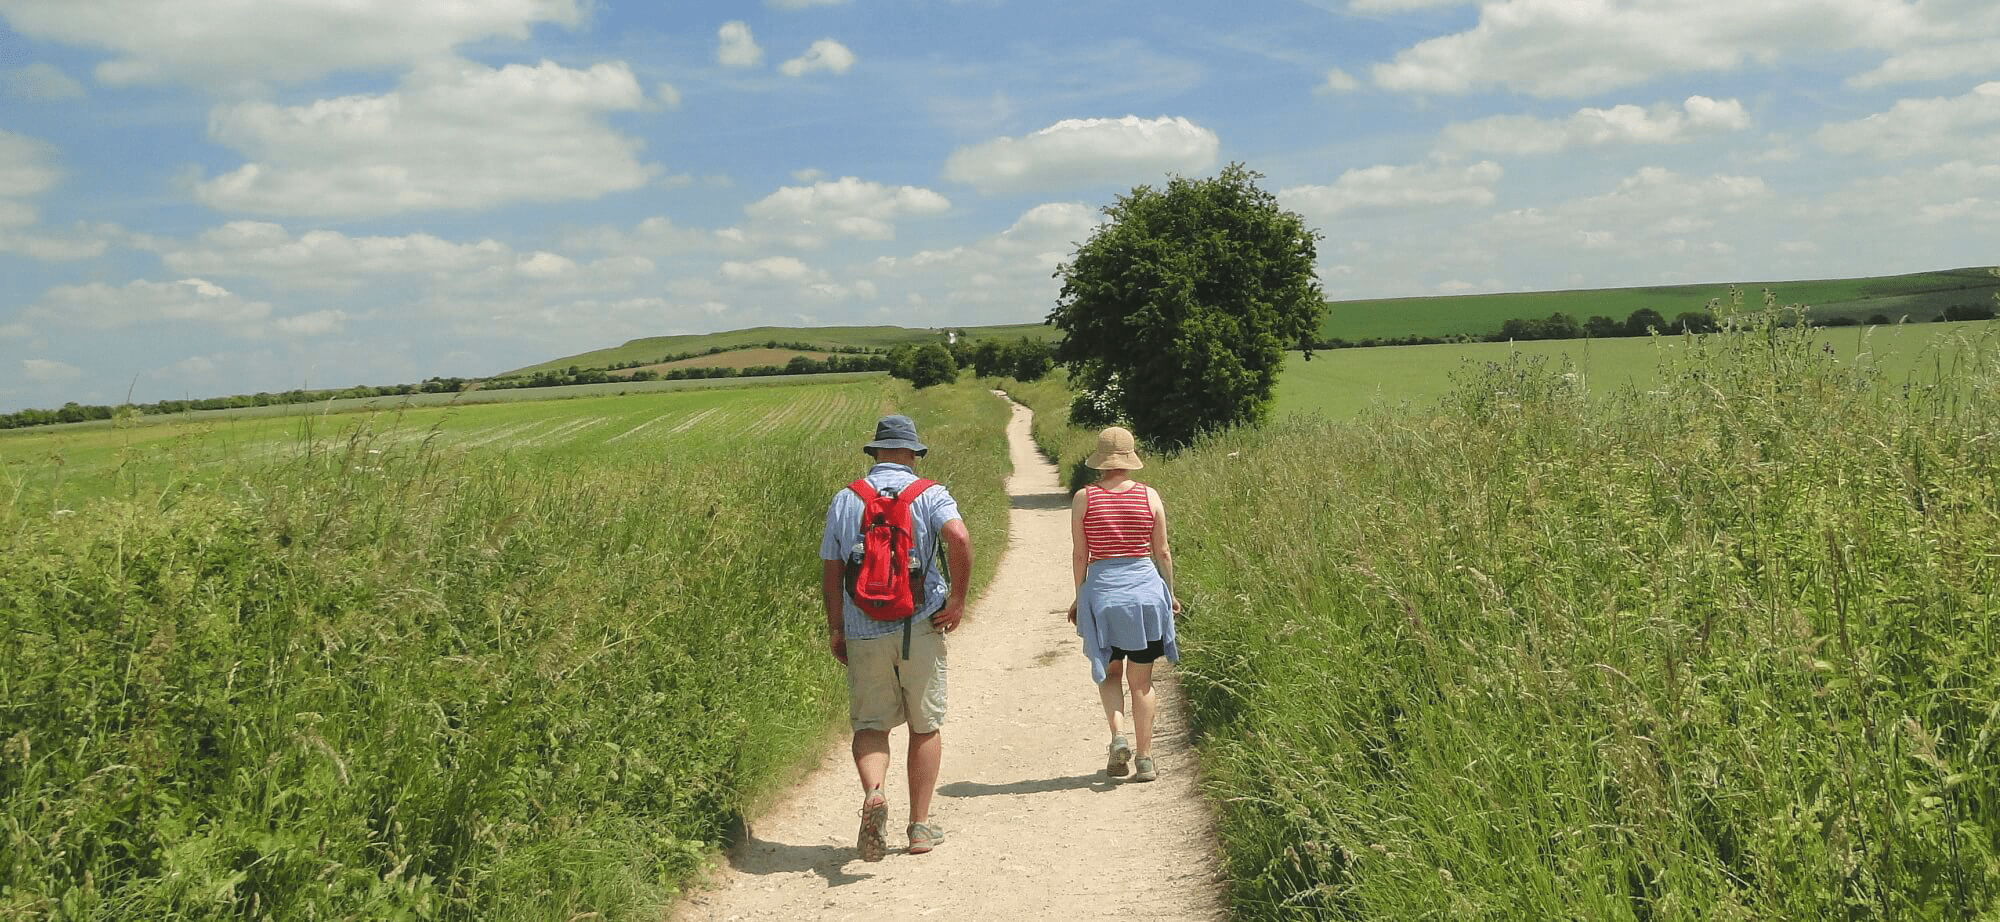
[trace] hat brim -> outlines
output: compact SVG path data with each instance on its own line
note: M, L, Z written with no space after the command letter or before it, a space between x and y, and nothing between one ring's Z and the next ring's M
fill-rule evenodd
M906 449L915 452L919 458L927 454L927 447L919 442L903 439L884 439L882 440L872 441L864 445L862 450L873 457L877 449Z
M1091 469L1104 470L1120 469L1125 470L1138 470L1144 467L1143 461L1133 452L1127 451L1104 454L1093 454L1084 461L1085 465Z

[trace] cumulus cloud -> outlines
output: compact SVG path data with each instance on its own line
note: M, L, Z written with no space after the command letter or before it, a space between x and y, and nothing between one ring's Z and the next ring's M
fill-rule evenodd
M57 148L49 143L0 129L0 205L9 199L23 199L38 195L54 186L61 176L61 170L56 166Z
M1340 93L1349 92L1359 89L1361 85L1359 80L1345 70L1338 68L1331 68L1326 73L1324 79L1314 92L1321 93Z
M1623 180L1610 192L1568 201L1549 208L1527 208L1501 213L1489 221L1486 230L1509 241L1526 242L1537 240L1600 250L1629 248L1665 238L1679 238L1706 246L1707 232L1723 217L1740 214L1771 199L1771 191L1761 178L1724 175L1691 178L1663 168L1648 167Z
M574 27L583 21L585 7L576 0L481 0L477 2L411 2L404 0L171 0L0 0L0 13L14 30L29 37L106 50L112 57L97 67L97 79L109 84L181 82L218 86L267 81L299 82L342 71L398 71L418 62L437 59L463 43L499 38L525 39L540 22Z
M890 186L849 177L804 186L784 187L744 209L758 231L783 238L794 245L819 246L834 238L885 240L894 238L894 222L904 217L939 215L950 209L950 201L934 191L914 186Z
M270 214L365 216L427 210L477 208L512 202L588 199L644 185L659 168L636 161L639 143L607 125L605 113L639 109L646 96L624 62L602 63L581 71L547 62L492 69L460 60L419 69L397 90L381 95L339 97L297 107L257 101L219 107L211 114L210 133L218 141L247 154L252 162L195 186L196 198L217 209Z
M735 68L751 68L761 63L764 51L756 44L748 24L739 20L726 23L718 29L719 42L716 61L724 66Z
M278 318L271 323L272 329L280 335L291 337L309 337L341 332L347 319L346 313L336 309L328 309L292 316Z
M207 277L244 276L260 278L289 287L346 287L384 276L409 275L443 276L480 271L513 262L512 248L491 239L461 245L422 232L400 236L352 236L333 230L312 230L294 236L279 224L251 221L233 221L199 234L192 243L172 245L162 255L163 264L178 273Z
M1386 88L1415 92L1461 93L1497 85L1539 96L1577 96L1630 86L1669 74L1734 71L1749 62L1768 66L1784 54L1863 49L1892 50L1945 29L1951 18L1938 2L1912 4L1906 0L1687 0L1664 4L1650 0L1481 0L1479 22L1469 30L1423 41L1373 69L1374 82Z
M1489 160L1466 166L1427 164L1401 166L1381 165L1346 171L1332 184L1288 187L1278 192L1281 201L1309 216L1324 219L1352 212L1405 210L1457 206L1483 207L1496 201L1492 186L1504 175L1501 166Z
M819 278L823 275L795 257L781 256L748 261L728 261L723 263L721 269L723 276L731 282L755 284L768 283L796 283Z
M1146 120L1130 115L1117 119L1074 119L1062 121L1021 138L1004 137L954 151L944 167L945 178L968 183L986 193L1050 189L1100 182L1131 184L1152 180L1167 172L1198 172L1213 166L1220 148L1215 133L1179 116Z
M1856 153L1889 159L1942 150L1991 149L2000 143L2000 81L1985 83L1963 96L1951 98L1905 99L1896 103L1889 111L1851 122L1827 124L1815 136L1823 147L1839 153Z
M137 280L119 288L103 283L59 286L48 291L32 312L41 319L102 331L169 324L199 323L247 331L258 327L271 313L271 304L245 299L199 277L167 282Z
M58 102L84 98L87 94L83 85L54 66L44 62L37 62L22 68L0 72L0 85L4 85L6 95L15 99L36 102Z
M1052 276L1103 219L1098 209L1081 203L1059 202L1039 204L1023 212L1006 230L962 245L921 250L906 256L877 258L868 272L882 292L878 318L906 325L917 323L942 324L1010 323L1038 317L1022 317L1022 305L1053 305L1060 284Z
M26 379L41 384L58 384L79 381L84 375L82 369L70 364L55 360L27 358L19 362L19 373Z
M832 39L821 39L814 42L802 56L785 61L780 67L780 71L787 76L798 77L808 74L824 72L839 75L847 73L852 67L856 59L854 54L842 44Z
M1885 225L2000 225L2000 164L1957 160L1924 169L1858 180L1800 210L1799 219L1808 222L1859 222L1871 228Z
M662 105L669 109L679 109L682 103L683 95L679 89L670 83L659 83L656 89L656 96Z
M1571 148L1621 144L1663 144L1683 142L1703 133L1748 130L1752 121L1740 102L1734 99L1719 101L1702 96L1691 96L1681 107L1661 103L1648 109L1629 104L1605 108L1583 108L1566 119L1544 119L1522 115L1496 116L1447 126L1443 134L1448 145L1461 150L1517 154L1551 153Z
M1922 46L1891 56L1876 68L1850 78L1848 82L1855 87L1868 88L1897 83L1936 80L1971 74L1986 74L1995 71L1995 62L2000 60L2000 38L1969 41L1956 41Z

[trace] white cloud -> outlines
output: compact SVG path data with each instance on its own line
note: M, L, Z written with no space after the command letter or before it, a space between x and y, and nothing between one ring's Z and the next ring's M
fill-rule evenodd
M1277 196L1286 204L1313 218L1325 219L1355 211L1383 211L1454 206L1484 207L1496 201L1492 186L1504 175L1501 166L1489 160L1463 167L1429 164L1402 166L1381 165L1344 172L1332 185L1307 185L1281 189Z
M577 269L576 262L566 257L545 251L539 251L522 259L516 267L519 274L532 279L556 279L574 274Z
M1587 95L1638 84L1669 74L1734 71L1749 61L1769 67L1783 54L1895 48L1946 27L1945 4L1886 0L1693 0L1481 0L1479 22L1470 30L1423 41L1372 69L1377 84L1402 91L1458 93L1497 85L1539 96Z
M1627 104L1606 108L1584 108L1562 121L1523 115L1504 115L1448 125L1444 130L1445 141L1456 149L1496 153L1527 154L1551 153L1577 147L1591 147L1612 144L1666 144L1686 141L1698 134L1717 131L1740 131L1750 128L1750 118L1738 100L1716 101L1703 96L1692 96L1680 107L1662 103L1649 109Z
M765 258L746 262L732 261L724 262L721 268L723 276L731 282L755 284L766 283L797 283L820 278L822 274L812 269L802 261L794 257L783 256Z
M963 245L923 250L906 256L877 258L868 271L882 293L877 316L881 321L907 325L929 325L1021 322L1022 305L1053 306L1060 285L1053 277L1057 267L1073 255L1076 245L1086 240L1103 218L1096 208L1080 203L1042 203L1023 212L1007 230Z
M294 236L278 223L235 221L202 233L189 245L177 245L162 254L164 265L178 273L200 276L249 276L273 281L285 287L344 287L361 284L373 277L401 275L445 276L479 271L508 264L515 258L511 247L489 239L467 244L453 243L428 234L356 237L332 230L313 230Z
M1349 92L1359 89L1361 85L1359 80L1346 71L1336 67L1328 70L1322 83L1316 88L1315 93L1340 93Z
M281 335L293 337L306 337L341 332L348 317L345 312L335 309L327 309L294 316L277 318L271 325Z
M763 50L756 44L748 24L739 20L726 23L718 29L719 42L716 61L724 66L735 68L748 68L756 66L762 62Z
M54 360L27 358L20 361L20 372L24 378L42 384L59 384L77 381L85 377L82 369L64 362Z
M6 95L12 98L36 102L66 101L84 98L87 94L83 85L54 66L45 62L37 62L24 67L0 73L0 84L4 84Z
M251 335L272 312L269 303L246 300L221 287L197 278L168 282L137 280L119 288L102 283L60 286L51 289L31 312L38 318L96 330L113 330L178 323L210 324L227 328L223 331Z
M662 105L669 109L678 109L682 106L683 94L679 89L671 84L662 82L657 86L655 95L660 101Z
M1395 12L1463 5L1471 5L1478 0L1351 0L1350 7L1353 11L1372 13Z
M419 69L398 90L377 96L346 96L291 108L258 101L219 107L211 114L210 133L215 139L247 154L253 162L197 185L196 198L217 209L275 214L363 216L425 210L477 208L512 202L588 199L644 185L659 168L634 159L640 144L607 125L604 113L641 108L645 95L624 62L611 62L576 71L545 61L536 66L512 65L496 70L461 60Z
M1822 146L1839 153L1858 153L1888 159L1941 150L1991 149L2000 144L2000 81L1984 83L1965 95L1953 98L1905 99L1896 103L1889 111L1851 122L1827 124L1815 136Z
M1965 75L1991 74L2000 68L2000 38L1971 41L1958 41L1917 47L1890 57L1875 69L1850 78L1848 83L1862 89L1896 83L1946 79Z
M1536 237L1573 243L1593 239L1601 250L1615 243L1628 247L1651 245L1644 241L1702 236L1724 217L1739 214L1773 197L1762 178L1722 175L1693 179L1659 167L1646 167L1622 181L1609 193L1572 200L1548 209L1519 209L1494 216L1487 228L1509 239Z
M0 11L14 30L30 37L107 50L113 57L97 67L97 79L113 85L173 81L226 87L248 81L302 81L341 71L399 71L413 64L442 57L461 44L493 38L525 39L537 23L580 25L586 7L573 0L346 0L336 3L313 0L0 0Z
M1840 224L1856 222L1873 229L1891 225L2000 224L2000 164L1959 160L1920 170L1863 179L1798 210L1800 221Z
M62 175L55 163L58 151L54 145L0 129L0 200L33 197L53 187Z
M780 71L787 76L798 77L811 73L823 72L838 75L847 73L856 61L854 54L842 44L832 39L821 39L812 43L806 52L799 57L785 61L780 67Z
M1047 189L1099 182L1136 184L1157 179L1162 173L1203 171L1214 164L1221 144L1215 133L1179 116L1146 120L1130 115L1117 119L1067 119L1019 139L1003 137L952 152L944 167L945 178L966 182L987 193Z
M744 209L757 229L801 246L818 246L834 237L885 240L894 238L894 222L902 217L938 215L950 210L950 200L931 190L910 186L898 187L863 181L851 176L806 186L784 187Z

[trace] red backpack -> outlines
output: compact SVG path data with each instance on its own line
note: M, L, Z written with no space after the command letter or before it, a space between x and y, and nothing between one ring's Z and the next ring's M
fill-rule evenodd
M909 506L936 482L920 478L898 490L877 491L863 479L859 479L848 486L863 503L859 541L850 549L845 568L846 590L858 609L878 622L908 619L924 601L924 569L913 553L914 537Z

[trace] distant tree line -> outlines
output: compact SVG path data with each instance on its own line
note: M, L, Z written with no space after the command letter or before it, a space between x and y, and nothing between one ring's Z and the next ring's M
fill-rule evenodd
M0 430L118 418L122 415L158 415L200 410L235 409L317 402L334 399L408 395L416 393L449 393L463 390L469 379L454 377L429 378L419 384L404 384L377 386L358 386L334 390L293 390L282 392L207 398L162 400L154 403L109 405L85 405L70 401L57 410L28 409L9 414L0 414Z

